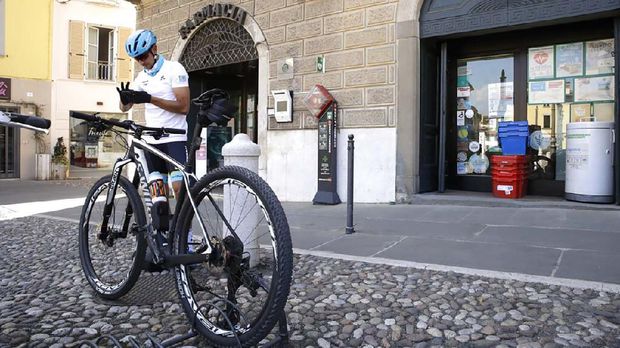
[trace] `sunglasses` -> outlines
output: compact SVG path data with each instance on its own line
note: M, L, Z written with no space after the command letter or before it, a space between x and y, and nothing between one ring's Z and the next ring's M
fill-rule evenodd
M150 53L150 51L148 51L134 58L137 61L145 60L149 55Z

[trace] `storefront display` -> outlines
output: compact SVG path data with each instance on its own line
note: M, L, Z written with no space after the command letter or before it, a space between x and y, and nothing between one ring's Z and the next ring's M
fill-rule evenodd
M457 131L456 136L456 175L469 175L473 176L489 174L489 151L498 147L499 143L497 133L498 121L512 121L514 116L513 56L495 56L464 60L459 60L457 69L456 118Z

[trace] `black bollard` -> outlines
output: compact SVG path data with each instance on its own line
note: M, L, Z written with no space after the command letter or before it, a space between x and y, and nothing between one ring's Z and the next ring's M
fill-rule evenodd
M348 138L348 150L347 187L347 219L346 234L351 234L355 232L353 225L353 181L354 159L354 135L349 133Z

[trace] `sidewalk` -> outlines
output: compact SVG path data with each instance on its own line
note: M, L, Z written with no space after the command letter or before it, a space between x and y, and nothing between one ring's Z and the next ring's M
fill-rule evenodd
M383 263L410 265L448 271L467 272L498 277L541 277L542 281L551 282L555 279L594 282L588 286L593 287L609 285L620 288L620 207L613 205L598 205L569 202L560 198L528 197L518 200L495 199L489 194L466 192L448 192L416 195L412 204L404 205L376 204L354 204L354 221L356 233L345 235L346 217L346 204L331 206L306 203L283 203L290 225L294 248L301 253ZM76 180L42 182L11 180L0 181L0 210L8 204L85 197L93 178ZM80 205L67 209L43 214L72 220L78 220Z

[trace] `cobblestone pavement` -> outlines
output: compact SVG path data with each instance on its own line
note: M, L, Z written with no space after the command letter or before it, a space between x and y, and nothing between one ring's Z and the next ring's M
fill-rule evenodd
M620 347L620 295L596 291L463 275L317 257L296 255L295 278L287 309L293 347L421 347L442 346L485 347L492 346L515 347ZM31 217L0 222L0 347L44 347L79 346L79 342L110 333L126 341L131 334L144 343L147 332L161 340L186 332L189 328L174 291L171 274L143 274L138 284L125 298L115 302L98 299L88 287L80 268L77 246L76 223ZM208 346L203 340L193 339L184 343L195 346ZM143 294L154 289L159 289L147 297Z

